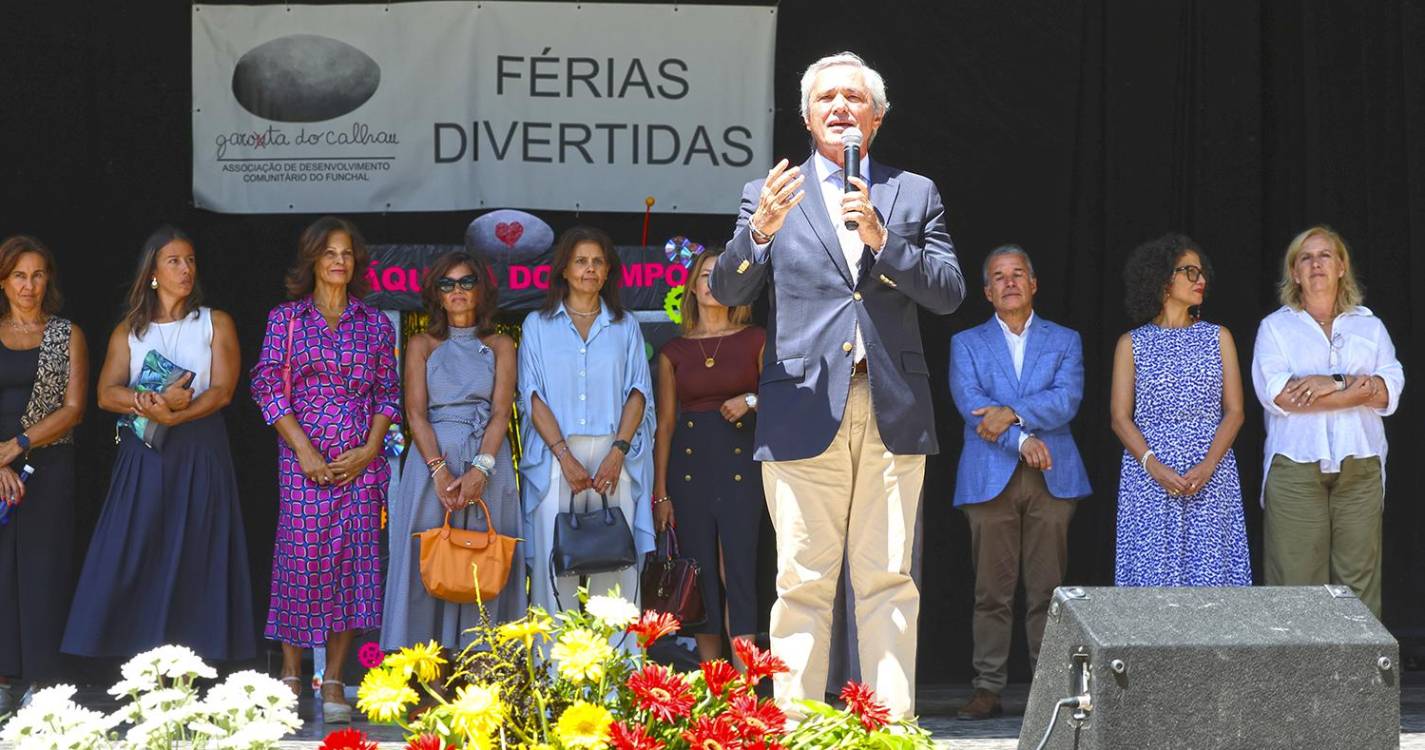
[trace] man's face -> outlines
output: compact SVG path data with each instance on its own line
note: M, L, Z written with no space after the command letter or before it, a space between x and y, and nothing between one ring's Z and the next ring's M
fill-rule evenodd
M841 135L848 128L854 126L860 129L864 137L864 144L869 145L882 122L883 115L875 111L871 92L865 81L862 68L852 65L834 65L818 72L811 85L805 125L815 141L818 151L839 163L842 150Z
M1037 281L1031 274L1023 257L1017 254L1006 254L996 258L990 263L988 271L989 283L984 289L987 300L992 304L998 314L1004 315L1014 313L1026 312L1032 309L1032 299L1037 290Z

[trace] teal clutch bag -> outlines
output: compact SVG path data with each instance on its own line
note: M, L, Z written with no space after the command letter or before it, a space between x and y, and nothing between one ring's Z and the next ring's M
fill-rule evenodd
M134 390L144 392L160 392L181 381L192 372L177 365L155 350L150 350L146 355L137 380L131 386ZM119 417L116 427L116 444L119 439L121 429L130 429L149 447L155 450L161 450L168 428L143 416L130 414Z

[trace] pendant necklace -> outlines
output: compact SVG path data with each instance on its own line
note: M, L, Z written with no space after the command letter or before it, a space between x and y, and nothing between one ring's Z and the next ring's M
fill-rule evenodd
M704 364L706 368L711 368L715 366L716 362L715 358L717 353L720 348L721 344L726 337L726 334L718 336L718 342L711 357L707 354L701 343L702 339L693 339L704 357Z

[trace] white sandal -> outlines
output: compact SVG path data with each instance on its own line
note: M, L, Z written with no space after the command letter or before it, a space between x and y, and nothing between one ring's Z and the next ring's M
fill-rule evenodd
M329 680L323 680L322 687L323 694L322 710L324 723L331 724L351 724L352 708L345 700L345 686L342 681ZM334 685L338 687L343 698L343 702L338 702L327 700L325 693L328 685Z

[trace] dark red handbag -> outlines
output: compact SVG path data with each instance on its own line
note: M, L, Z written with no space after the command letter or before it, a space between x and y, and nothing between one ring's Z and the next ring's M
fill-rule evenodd
M707 617L700 587L700 567L695 559L679 557L676 535L669 529L658 535L655 550L647 553L641 579L642 609L669 613L675 616L684 627L702 624Z

